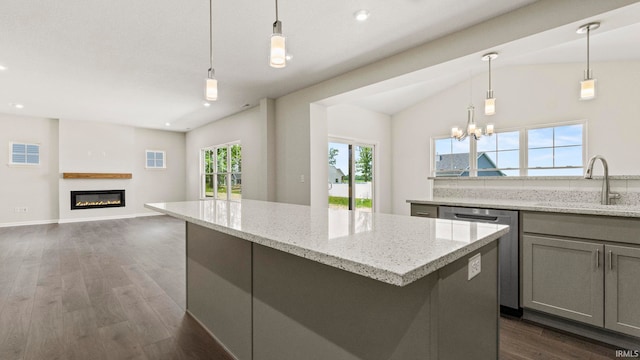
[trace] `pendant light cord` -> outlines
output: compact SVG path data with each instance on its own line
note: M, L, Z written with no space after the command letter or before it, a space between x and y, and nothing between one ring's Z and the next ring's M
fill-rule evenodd
M209 23L210 27L209 31L210 39L209 43L210 57L210 67L209 72L213 71L213 58L212 41L213 36L212 23L212 0L210 0L209 3Z
M589 52L590 44L590 27L587 27L587 72L586 76L588 80L589 79L591 78L590 69L590 50Z
M491 58L490 56L488 60L489 66L489 91L491 91L491 62Z
M279 19L278 14L278 0L275 0L275 5L276 19L276 23Z

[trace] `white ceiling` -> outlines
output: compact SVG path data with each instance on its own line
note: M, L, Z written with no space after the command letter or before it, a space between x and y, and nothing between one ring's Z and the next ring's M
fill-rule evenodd
M335 105L339 103L345 103L365 108L385 114L392 115L461 82L468 82L470 74L486 74L489 65L480 59L485 52L496 50L500 53L499 57L491 63L494 70L501 67L532 64L586 62L586 40L585 35L576 34L577 27L594 20L601 21L601 27L591 33L590 54L592 63L611 61L640 61L640 4L609 12L595 19L580 21L501 46L496 49L491 49L401 77L397 79L390 79L384 84L376 84L376 91L361 89L325 101L324 105Z
M230 1L214 0L214 66L219 83L219 100L206 109L203 105L203 87L209 66L208 5L206 0L185 1L155 0L59 0L55 1L3 0L0 17L0 64L8 69L0 72L0 112L53 118L109 122L144 127L184 131L240 111L245 104L255 106L262 97L278 97L534 2L530 0L476 0L454 1L430 0L365 0L279 1L281 21L293 59L285 69L271 69L267 63L268 40L275 14L273 1L240 0ZM362 24L354 21L353 12L366 7L371 13L370 19ZM14 109L9 103L25 104L23 109ZM442 87L451 80L436 79Z

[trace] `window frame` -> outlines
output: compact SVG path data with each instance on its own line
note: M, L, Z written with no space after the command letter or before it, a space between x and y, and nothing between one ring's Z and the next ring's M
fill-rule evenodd
M525 165L524 170L525 176L528 176L529 170L543 170L566 169L580 169L584 170L587 159L587 121L583 119L583 120L570 121L557 123L527 126L523 128L521 136L524 135L524 154L521 154L524 160L523 164ZM574 125L582 125L582 166L550 167L543 167L529 168L528 160L529 156L528 131L537 129L552 128L567 126L571 126ZM555 160L555 151L556 147L555 144L551 147L554 152L554 162ZM564 176L562 175L547 175L550 176ZM521 166L521 174L523 169Z
M533 170L573 169L584 168L587 160L588 148L588 121L585 119L533 125L511 128L502 128L494 132L498 134L506 132L519 132L519 177L524 177L529 176L528 157L528 131L533 129L552 128L575 125L582 125L582 166L565 167L531 168ZM437 176L435 165L436 140L451 138L452 137L444 135L442 136L433 136L430 140L431 155L429 160L430 164L430 176L434 178L462 178L459 176ZM478 177L477 158L477 145L476 141L469 141L469 177ZM516 169L487 169L485 170L518 170ZM516 178L517 176L505 176L505 178ZM552 177L566 175L544 175Z
M24 166L28 167L39 166L41 165L41 144L37 143L26 142L10 141L8 147L9 145L9 159L8 166L14 166L19 167ZM31 146L37 146L38 152L38 163L31 163L27 162L27 156L28 152L25 153L25 162L13 162L14 154L14 150L13 152L14 145L24 145L26 151L26 147Z
M241 161L240 172L232 171L231 165L232 167L231 159L232 153L231 148L236 145L240 145L240 152L242 155L242 145L240 140L230 142L206 147L200 149L200 200L212 200L210 199L220 200L237 201L232 198L231 176L235 174L242 175L242 159ZM217 151L221 148L227 148L226 161L227 164L225 172L218 172L217 155ZM220 199L217 197L218 193L217 188L217 181L218 175L224 175L226 184L226 199ZM212 151L215 155L215 161L212 165L212 173L205 173L205 151ZM213 177L213 194L210 198L206 194L206 177L209 175Z
M349 165L350 176L349 177L349 184L354 193L353 194L349 193L349 207L355 210L357 209L355 192L356 163L355 154L355 146L372 148L372 154L373 158L372 167L372 174L373 178L371 182L371 212L375 212L380 211L377 209L378 203L377 199L379 195L376 184L379 176L378 172L379 166L379 159L378 150L380 145L378 141L340 136L330 134L327 138L327 145L330 143L338 143L353 147L353 154L350 156L352 161ZM354 173L351 175L351 170Z
M145 169L165 170L167 167L166 151L160 150L151 150L147 149L146 151L145 149ZM155 160L156 162L155 154L157 154L158 153L162 153L162 166L155 166ZM148 163L148 159L149 161L148 154L150 153L154 153L154 166L149 166Z

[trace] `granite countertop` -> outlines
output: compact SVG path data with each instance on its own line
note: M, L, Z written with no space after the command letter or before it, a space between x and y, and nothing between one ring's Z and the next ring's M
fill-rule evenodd
M435 198L422 200L407 200L408 203L436 205L485 208L514 210L519 210L548 212L593 215L640 218L640 205L603 205L595 203L565 202L542 201L538 202L517 200L511 200L483 199L479 198L473 199L451 198L439 198Z
M405 286L490 243L508 232L508 226L439 219L428 219L405 216L333 209L251 200L234 201L204 200L198 201L146 204L146 208L262 245L393 285Z

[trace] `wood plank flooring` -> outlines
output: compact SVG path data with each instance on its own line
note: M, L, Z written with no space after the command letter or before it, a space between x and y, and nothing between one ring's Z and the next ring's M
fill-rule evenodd
M72 359L232 359L209 334L185 313L185 267L184 222L164 216L70 224L0 228L0 360ZM584 360L615 359L615 349L518 320L501 318L500 359L533 360L579 359Z
M0 228L0 360L62 359L232 359L195 321L185 314L185 265L184 222L163 216L145 218L70 224Z

